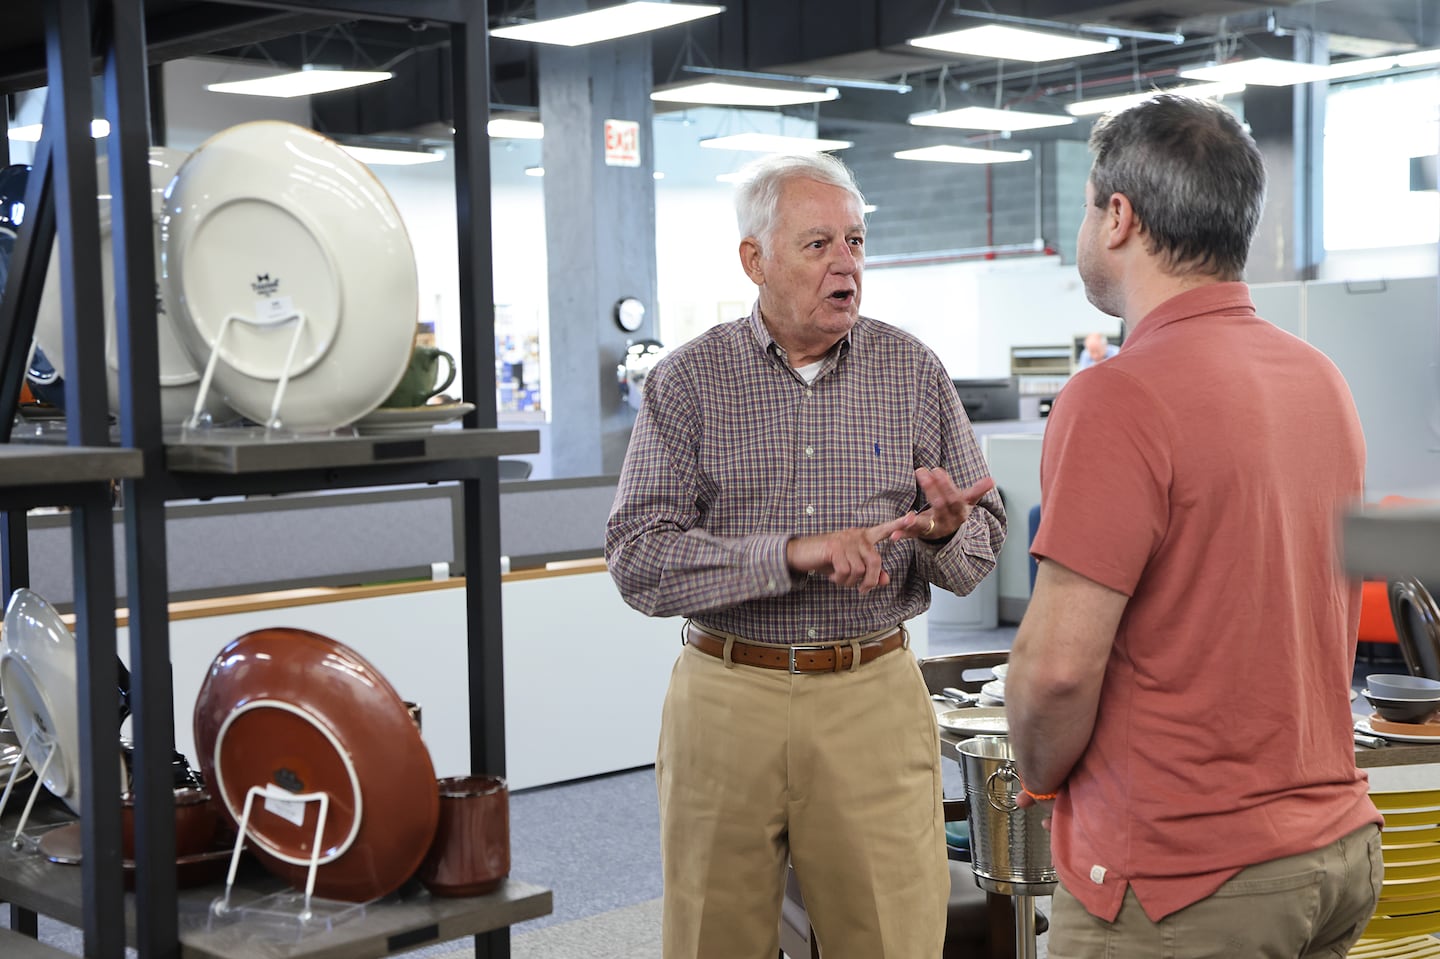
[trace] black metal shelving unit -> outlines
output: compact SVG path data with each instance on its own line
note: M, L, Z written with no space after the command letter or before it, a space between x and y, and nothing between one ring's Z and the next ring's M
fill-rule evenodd
M167 499L314 490L451 480L462 486L472 769L505 773L497 456L538 450L536 432L496 430L493 386L482 375L492 364L493 329L489 191L487 3L472 0L240 0L242 6L347 17L422 22L447 30L452 51L459 260L463 394L475 407L459 429L425 435L260 442L242 439L180 440L161 429L148 170L147 60L163 55L147 44L145 0L20 0L43 8L45 77L49 87L45 126L27 191L28 222L20 233L0 316L0 440L8 440L52 240L57 240L65 288L67 446L0 446L0 539L7 595L28 580L25 509L37 505L71 506L75 561L78 685L82 727L82 870L0 854L0 896L12 903L12 925L33 937L38 912L82 927L87 958L120 959L128 942L144 957L298 957L361 959L473 934L477 958L509 957L509 925L550 912L550 891L510 880L491 896L447 901L420 895L374 905L355 923L286 947L181 923L216 890L177 891L170 762L174 745L164 510ZM111 480L118 481L124 505L137 827L135 893L126 895L121 878L118 751L109 748L117 712ZM89 131L92 67L103 63L116 281L116 331L120 362L120 447L108 446L95 175ZM4 956L57 955L32 939L0 940ZM217 8L217 20L234 20L234 2ZM213 29L202 16L194 29Z

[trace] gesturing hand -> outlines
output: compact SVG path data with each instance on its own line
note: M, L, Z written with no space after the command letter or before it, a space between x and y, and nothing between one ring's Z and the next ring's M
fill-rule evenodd
M826 534L791 539L786 546L786 561L792 569L798 572L825 574L836 585L847 587L855 586L862 594L889 583L889 575L883 568L882 545L911 518L907 515L872 527L845 529Z
M976 503L996 485L992 477L985 477L969 487L961 490L943 469L916 469L916 478L928 506L924 511L902 517L902 524L892 535L892 539L917 538L936 540L948 538L963 527Z

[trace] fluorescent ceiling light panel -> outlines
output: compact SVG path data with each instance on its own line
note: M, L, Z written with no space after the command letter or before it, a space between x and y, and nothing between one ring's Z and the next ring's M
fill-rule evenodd
M1197 83L1131 94L1077 101L1066 106L1067 112L1075 116L1097 115L1130 107L1150 99L1162 93L1175 94L1196 98L1218 98L1243 92L1246 86L1241 83Z
M1401 67L1409 67L1426 66L1440 64L1440 49L1423 49L1394 56L1395 65Z
M731 183L741 182L746 179L746 175L740 171L732 171L734 172L723 173L716 176L716 182Z
M698 4L637 1L583 13L525 24L498 28L490 31L490 36L503 38L571 47L603 41L655 30L719 14L725 10L723 6Z
M1424 49L1401 54L1352 60L1329 64L1326 74L1327 78L1333 80L1386 72L1392 69L1424 67L1440 64L1440 49Z
M898 159L938 162L977 164L1015 162L1029 160L1032 155L1029 149L1017 152L983 149L951 145L938 145L929 147L899 151L892 155Z
M994 24L908 40L908 44L922 48L981 57L1038 62L1100 54L1119 49L1119 41L1112 37L1100 40Z
M255 79L208 84L206 89L213 92L281 98L318 94L356 87L390 79L394 75L387 71L359 71L307 68L300 71Z
M416 165L442 161L444 157L442 152L423 150L406 150L347 145L342 145L342 149L353 157L368 165Z
M512 139L542 139L544 134L543 123L539 121L498 118L489 120L487 126L488 135L493 138Z
M37 123L9 128L7 132L8 139L20 142L38 142L41 137L43 125ZM110 127L109 121L101 117L91 120L91 136L95 139L103 138L109 135Z
M1066 125L1076 122L1074 117L972 106L941 112L930 111L911 115L908 122L912 125L997 131L1016 131Z
M1264 57L1260 57L1220 64L1210 64L1181 68L1179 72L1182 77L1217 82L1233 82L1269 86L1285 86L1327 79L1329 66Z
M770 153L806 153L846 149L853 146L853 141L750 132L703 139L698 144L705 148Z
M789 88L761 86L714 81L705 81L651 93L652 101L729 106L771 107L830 101L840 98L838 90L832 86L821 89L799 87Z
M532 166L529 166L524 169L524 175L531 177L535 177L539 178L544 176L545 172L543 166L536 165Z

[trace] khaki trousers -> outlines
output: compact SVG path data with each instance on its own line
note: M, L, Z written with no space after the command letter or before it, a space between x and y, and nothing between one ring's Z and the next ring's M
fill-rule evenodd
M937 959L942 948L949 888L941 800L938 729L915 658L908 649L896 650L850 672L794 675L783 671L734 665L686 646L675 665L664 707L657 765L664 882L664 959L773 959L778 953L778 929L787 856L793 862L816 936L827 959Z
M1089 914L1061 885L1055 889L1048 945L1049 959L1275 959L1326 959L1344 957L1367 925L1377 902L1383 869L1379 827L1368 825L1318 850L1247 867L1219 888L1214 894L1157 922L1149 921L1132 890L1128 890L1115 922L1108 923Z

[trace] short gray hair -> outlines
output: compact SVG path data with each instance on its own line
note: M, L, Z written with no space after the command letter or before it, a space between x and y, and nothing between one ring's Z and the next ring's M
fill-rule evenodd
M734 196L739 231L742 238L754 237L763 249L767 247L777 220L780 194L785 182L794 179L809 179L845 190L852 195L863 210L865 200L849 168L837 158L828 153L772 154L753 161L741 171L742 178Z
M1262 153L1236 116L1219 103L1163 93L1135 106L1100 118L1092 132L1089 145L1095 156L1091 174L1095 206L1104 208L1116 192L1127 196L1143 229L1149 251L1164 258L1170 272L1210 274L1223 280L1240 280L1263 209L1267 177Z

